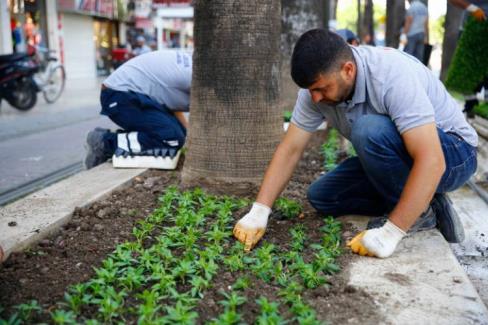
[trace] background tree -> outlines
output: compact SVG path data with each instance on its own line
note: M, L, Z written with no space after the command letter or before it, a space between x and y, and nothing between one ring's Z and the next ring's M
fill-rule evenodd
M442 49L442 59L441 72L440 77L442 81L446 81L445 80L450 63L456 47L459 34L459 27L461 23L462 14L463 10L456 7L452 5L448 2L444 25L444 35Z
M367 44L373 44L375 43L374 36L375 38L374 29L374 13L373 0L365 0L364 5L364 12L363 16L362 23L361 33L357 35L361 38L361 40L365 39L367 40ZM369 37L365 36L369 35Z
M401 28L402 28L405 16L405 0L387 0L387 13L386 20L387 18L386 27L386 34L385 38L386 46L397 48L399 44L399 39Z
M221 184L235 182L234 187L248 188L247 184L260 182L266 167L283 133L282 124L282 115L278 105L280 68L279 63L280 19L280 0L196 0L194 4L195 16L194 34L195 38L194 62L191 95L191 112L187 154L182 176L183 185L210 185L215 189L224 188Z
M357 22L356 27L357 25L356 32L357 36L361 38L362 33L363 34L362 30L363 26L363 20L361 8L361 0L357 0Z
M301 35L308 30L315 28L323 28L327 26L328 19L328 15L331 14L329 1L317 0L282 0L281 31L281 42L280 46L281 52L280 63L281 71L281 83L282 95L280 103L281 109L291 111L295 105L298 88L291 78L290 73L290 61L293 48L296 42Z

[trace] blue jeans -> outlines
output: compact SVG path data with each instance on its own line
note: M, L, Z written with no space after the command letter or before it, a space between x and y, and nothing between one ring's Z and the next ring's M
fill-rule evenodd
M424 43L425 33L418 33L407 37L407 43L404 49L405 52L415 57L420 61L423 62L425 44Z
M102 90L100 98L102 109L101 114L106 115L115 123L128 132L138 131L138 141L141 146L141 150L145 150L157 148L166 148L166 141L178 141L178 145L170 147L178 149L184 145L186 136L186 130L170 110L147 96L139 93L118 91L107 88Z
M413 162L406 149L402 139L394 124L388 117L381 115L365 115L355 122L352 129L351 140L358 156L350 158L341 163L336 169L322 176L312 183L308 191L308 198L313 207L323 214L335 216L350 214L358 214L372 216L380 216L391 211L398 202L410 172ZM444 132L438 128L439 136L446 163L446 169L437 188L436 193L443 193L455 190L464 184L476 170L477 165L476 148L468 144L460 137L455 134Z

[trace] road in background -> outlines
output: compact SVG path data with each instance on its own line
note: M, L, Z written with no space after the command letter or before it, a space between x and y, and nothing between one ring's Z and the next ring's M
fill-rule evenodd
M97 126L112 128L117 127L107 118L99 115L100 107L99 102L100 82L87 84L80 80L67 83L67 88L59 100L53 104L47 104L40 95L37 105L31 110L27 112L21 112L9 106L6 102L2 101L0 112L0 193L18 188L25 184L52 174L68 166L72 166L82 161L85 151L84 146L86 135L89 131Z

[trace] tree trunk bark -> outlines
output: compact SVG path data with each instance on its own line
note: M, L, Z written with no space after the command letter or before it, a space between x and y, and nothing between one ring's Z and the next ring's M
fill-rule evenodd
M329 0L330 11L329 12L329 20L336 20L337 18L337 8L338 0Z
M397 48L399 44L400 31L403 25L404 20L405 16L405 0L387 0L387 14L386 35L385 40L387 46Z
M374 19L373 0L366 0L364 5L363 24L362 30L362 34L357 35L359 36L361 40L365 40L367 45L373 45L375 42L374 37L375 39L374 30Z
M459 27L461 22L463 10L456 7L448 3L447 6L447 12L445 17L444 28L444 34L442 50L442 59L440 79L444 81L447 76L447 72L453 55L457 44L459 33Z
M244 190L259 183L273 153L283 134L283 121L279 106L279 87L280 69L279 65L280 17L280 0L196 0L194 5L195 15L195 23L194 28L195 42L193 73L191 93L191 106L190 127L188 139L188 150L182 176L182 182L185 187L194 185L223 188L226 184L233 183Z
M356 26L357 30L356 34L360 39L362 34L363 20L361 6L361 0L357 0L357 22Z
M290 73L290 64L291 56L295 43L302 34L308 30L315 28L321 28L326 27L327 18L326 14L327 8L323 4L328 5L328 1L316 0L282 0L281 35L281 89L282 89L280 105L283 110L291 111L295 105L298 88L291 78Z

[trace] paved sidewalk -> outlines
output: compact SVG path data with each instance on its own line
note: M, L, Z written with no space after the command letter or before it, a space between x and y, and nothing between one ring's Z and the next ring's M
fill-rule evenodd
M475 288L464 271L459 264L447 243L437 229L412 234L402 240L393 255L386 259L382 259L367 257L357 257L353 260L350 272L349 284L363 289L373 297L374 301L387 324L457 324L461 325L470 324L488 324L488 311ZM367 218L350 216L344 219L354 224L359 229L365 229Z

